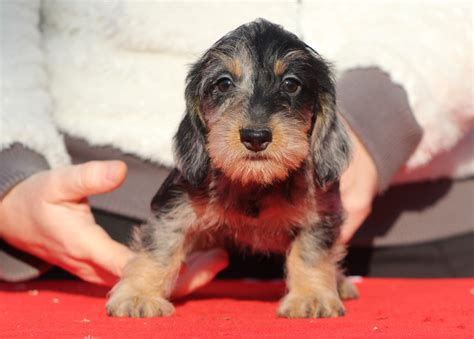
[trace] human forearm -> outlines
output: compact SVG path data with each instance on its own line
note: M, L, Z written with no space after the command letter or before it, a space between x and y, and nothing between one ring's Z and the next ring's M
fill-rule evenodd
M411 111L405 91L398 85L392 82L388 74L377 68L364 68L346 72L338 81L338 108L352 130L373 160L377 170L378 178L378 191L382 191L388 187L392 178L408 159L416 148L422 137L422 131Z
M402 88L392 82L387 74L376 68L349 70L338 80L338 108L348 124L348 129L353 145L353 159L341 179L341 197L347 216L341 231L340 242L348 242L370 213L375 195L389 186L392 178L408 159L418 144L421 138L421 130L411 112L406 95Z

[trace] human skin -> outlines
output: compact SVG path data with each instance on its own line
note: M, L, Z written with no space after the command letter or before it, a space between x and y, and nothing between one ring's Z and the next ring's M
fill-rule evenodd
M127 169L125 163L118 161L94 161L79 165L69 166L40 172L26 179L15 186L8 192L0 203L0 237L13 246L60 267L88 282L110 286L114 285L122 273L123 267L135 254L125 246L111 239L108 235L95 221L86 197L112 191L120 186L126 177ZM175 298L187 294L207 283L221 270L227 266L227 253L219 248L205 253L194 253L183 266L174 294Z
M346 218L341 228L341 232L338 241L347 244L371 212L373 200L378 190L378 176L375 164L367 150L355 133L349 127L348 129L353 147L353 157L348 167L341 177L340 182L341 200L346 213Z

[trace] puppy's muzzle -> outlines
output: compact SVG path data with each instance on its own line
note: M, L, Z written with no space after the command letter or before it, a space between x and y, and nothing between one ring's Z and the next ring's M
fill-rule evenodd
M242 144L250 151L257 152L265 150L272 141L272 133L270 129L266 128L241 128L240 131L240 139Z

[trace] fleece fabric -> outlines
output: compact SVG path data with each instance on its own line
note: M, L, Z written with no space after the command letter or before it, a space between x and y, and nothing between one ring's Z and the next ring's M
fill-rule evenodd
M262 17L278 23L297 34L326 58L334 63L337 74L358 67L378 67L390 74L393 80L406 89L410 106L424 133L420 144L406 165L407 173L426 165L438 154L450 151L463 139L472 147L474 138L464 138L472 129L474 122L472 73L473 69L472 1L445 2L367 1L355 5L346 1L309 0L257 1L235 2L231 1L187 2L139 1L127 0L86 2L80 1L46 0L16 1L2 1L2 66L3 90L1 149L18 142L44 155L52 167L67 163L68 158L58 130L85 140L94 146L108 145L166 166L173 164L170 140L184 111L184 82L187 66L215 41L228 31L257 17ZM423 172L427 178L445 176L459 178L474 174L474 158L465 152L445 159L452 165L442 167L443 171Z

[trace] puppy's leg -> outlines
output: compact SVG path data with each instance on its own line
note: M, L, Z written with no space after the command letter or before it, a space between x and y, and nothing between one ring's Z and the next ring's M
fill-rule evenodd
M185 253L184 243L185 237L185 230L192 222L194 215L190 206L178 206L164 216L149 221L141 227L137 255L126 266L121 280L112 290L109 295L109 299L106 306L107 313L112 316L149 317L170 315L174 310L173 306L167 299L173 290Z
M342 251L333 241L334 235L330 235L331 239L328 243L327 227L319 223L309 229L302 230L293 243L287 258L287 284L289 291L282 301L278 310L278 316L290 318L304 318L335 317L344 315L345 311L338 292L337 284L338 264Z
M145 317L164 316L172 314L174 310L173 305L165 299L170 293L169 291L174 284L175 277L179 269L181 262L179 253L174 254L172 259L169 265L162 265L148 253L142 252L137 255L126 267L123 278L112 290L109 295L109 299L106 305L107 315L121 317Z

